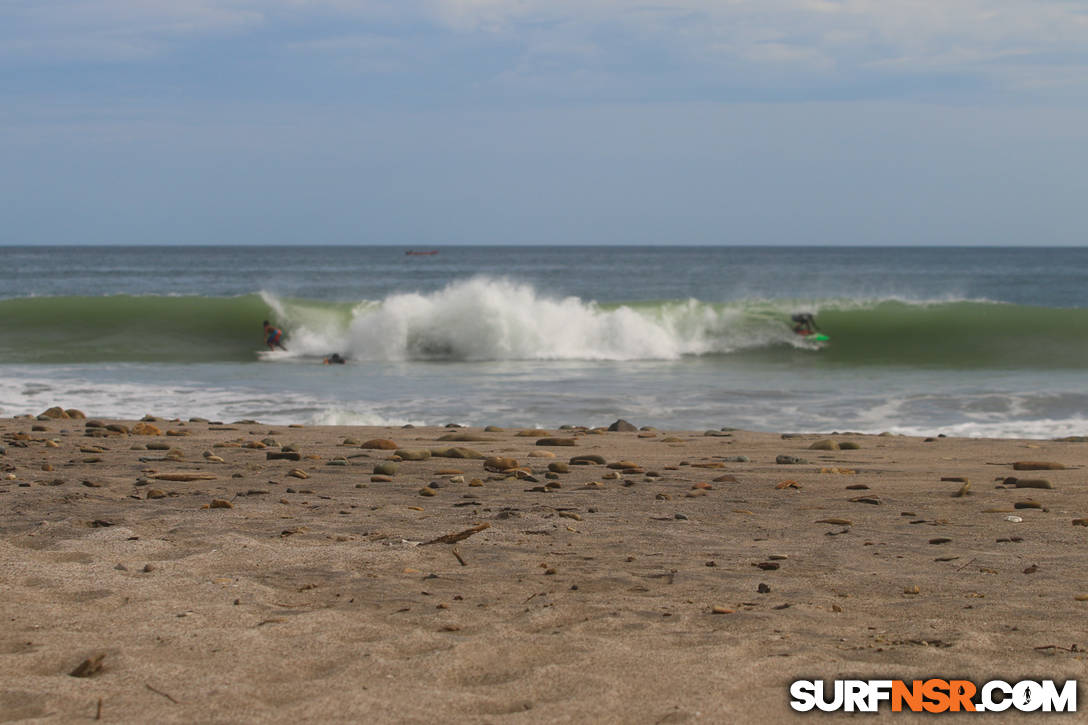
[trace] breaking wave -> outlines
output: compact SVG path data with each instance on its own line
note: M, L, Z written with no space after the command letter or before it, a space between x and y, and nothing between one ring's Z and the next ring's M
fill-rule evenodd
M481 361L486 360L672 360L688 356L737 355L758 360L813 353L816 349L788 329L789 313L800 310L813 311L832 343L818 353L821 363L851 365L896 365L954 367L1081 367L1088 354L1088 310L1022 306L975 300L928 301L878 300L753 300L717 304L693 299L604 304L573 297L552 296L525 283L480 277L452 283L435 293L394 293L382 299L343 303L278 297L264 292L235 297L169 296L37 297L0 300L0 362L27 363L252 361L261 358L278 361L312 360L336 351L352 361L383 360ZM288 353L257 355L264 348L260 323L266 317L285 330Z

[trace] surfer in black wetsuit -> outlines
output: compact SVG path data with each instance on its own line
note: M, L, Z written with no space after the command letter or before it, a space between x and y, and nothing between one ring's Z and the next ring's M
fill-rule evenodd
M812 335L818 329L815 322L814 317L811 313L798 313L792 315L791 319L793 323L793 331L797 334L804 336Z

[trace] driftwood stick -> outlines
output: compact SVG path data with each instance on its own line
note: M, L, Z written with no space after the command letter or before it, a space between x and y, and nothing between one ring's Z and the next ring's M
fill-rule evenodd
M423 543L422 545L439 544L453 544L465 539L490 527L490 523L485 522L469 529L456 533L445 535Z

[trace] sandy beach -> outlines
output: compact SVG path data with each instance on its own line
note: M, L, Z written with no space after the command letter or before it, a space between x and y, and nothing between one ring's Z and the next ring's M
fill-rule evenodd
M86 417L0 419L0 722L548 722L656 723L773 721L794 718L787 689L794 679L962 677L973 681L1084 678L1088 584L1083 563L1088 506L1084 441L992 440L863 435L597 429L515 430L272 426L251 421L105 420ZM1023 716L1005 713L987 721L1010 722Z

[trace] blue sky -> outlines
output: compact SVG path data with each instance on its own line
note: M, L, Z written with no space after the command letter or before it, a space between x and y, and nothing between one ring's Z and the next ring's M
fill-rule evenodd
M458 0L361 1L331 0L83 0L0 0L0 244L151 243L316 243L999 244L1084 244L1088 157L1088 3L1068 0Z

